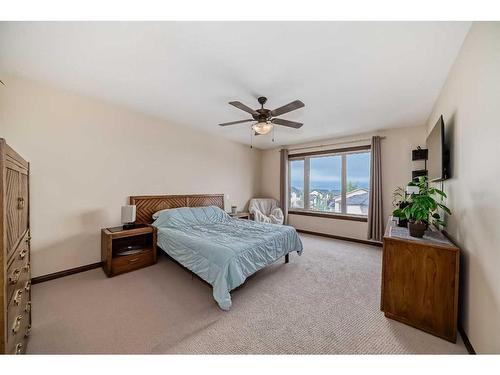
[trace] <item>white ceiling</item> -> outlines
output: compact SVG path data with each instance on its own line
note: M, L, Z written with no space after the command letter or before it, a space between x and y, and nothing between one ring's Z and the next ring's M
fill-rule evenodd
M0 71L42 81L79 93L107 100L145 113L163 118L174 124L202 129L243 143L250 143L249 123L222 128L217 123L249 118L247 114L227 104L230 100L239 100L251 107L258 108L257 96L268 96L267 108L273 109L296 99L302 100L306 107L280 117L305 123L300 130L277 127L276 144L271 143L271 135L258 137L253 141L257 147L268 148L281 144L290 144L386 128L423 125L429 114L470 26L470 22L104 22L4 23L0 23Z

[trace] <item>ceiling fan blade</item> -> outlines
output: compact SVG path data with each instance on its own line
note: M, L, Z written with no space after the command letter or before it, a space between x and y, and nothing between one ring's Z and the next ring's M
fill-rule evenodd
M270 112L271 116L278 116L289 112L303 107L306 105L301 101L299 100L296 100L276 109Z
M253 115L257 115L260 114L253 109L249 107L238 101L231 101L233 102L229 102L229 104L234 106L237 108Z
M283 119L277 118L275 118L270 121L273 123L279 125L293 128L298 129L302 127L304 123L300 123Z
M219 124L219 126L225 126L237 124L241 123L250 122L255 122L255 120L253 119L249 119L245 120L242 120L230 122Z

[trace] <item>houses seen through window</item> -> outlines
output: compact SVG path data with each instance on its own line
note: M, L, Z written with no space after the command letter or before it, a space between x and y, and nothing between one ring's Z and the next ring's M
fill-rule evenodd
M310 158L310 179L309 184L310 210L341 213L341 204L336 198L341 196L341 180L342 158L340 154L333 156L327 156Z
M309 154L303 157L290 155L289 199L291 211L295 210L364 216L368 214L370 178L370 152L369 146L359 150L338 152L332 151L333 153L313 155Z
M370 168L370 152L360 153L346 154L346 214L366 215L368 214Z

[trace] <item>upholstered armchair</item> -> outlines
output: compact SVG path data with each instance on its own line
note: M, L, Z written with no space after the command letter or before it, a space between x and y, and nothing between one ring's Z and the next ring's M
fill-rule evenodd
M283 224L284 220L284 215L276 200L271 198L255 198L250 200L249 206L249 210L250 214L252 214L255 221L264 223Z

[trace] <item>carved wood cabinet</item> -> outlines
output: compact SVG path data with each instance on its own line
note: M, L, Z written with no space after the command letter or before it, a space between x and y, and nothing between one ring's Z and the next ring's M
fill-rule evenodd
M27 341L31 327L31 288L30 255L29 204L29 164L20 155L7 145L5 140L0 138L0 169L1 173L0 188L0 302L1 309L0 322L0 354L22 354L26 352Z

